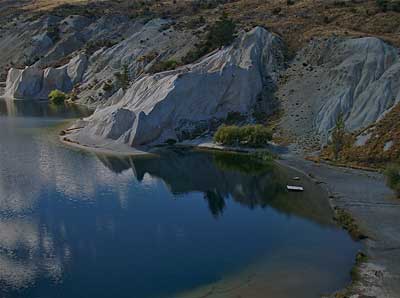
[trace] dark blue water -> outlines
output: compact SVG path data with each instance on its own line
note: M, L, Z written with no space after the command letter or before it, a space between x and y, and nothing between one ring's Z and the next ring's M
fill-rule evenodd
M349 274L358 246L347 234L332 223L332 215L324 193L315 185L305 180L300 181L306 188L305 193L286 193L285 186L296 173L286 169L249 160L246 156L217 153L213 154L173 148L156 150L157 157L141 159L93 155L65 147L58 143L56 136L66 118L77 117L87 112L71 107L49 110L48 106L0 103L0 297L75 297L127 297L150 298L185 297L317 297L345 286L350 278Z

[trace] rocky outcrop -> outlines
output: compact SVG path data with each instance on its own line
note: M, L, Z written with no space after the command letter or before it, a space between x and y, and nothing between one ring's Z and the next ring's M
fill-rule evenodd
M156 63L170 59L179 60L191 50L197 39L190 31L175 30L170 20L156 19L146 22L142 20L132 20L124 16L110 15L95 19L74 15L64 19L52 16L44 17L34 22L18 24L17 28L11 28L4 34L0 48L0 67L11 61L19 69L27 68L22 72L11 67L6 96L22 98L47 98L48 89L38 91L30 87L47 83L40 78L46 72L50 72L59 83L51 87L69 91L73 85L79 84L79 100L83 103L95 106L108 100L117 91L116 87L106 92L102 88L105 82L113 83L115 79L115 73L120 72L124 66L128 67L131 81L136 78ZM64 65L71 83L67 83L68 79L64 71L64 67L58 67L70 59L69 65ZM3 44L7 47L3 52ZM40 69L45 70L42 75ZM14 48L10 53L9 48Z
M259 27L247 33L243 33L230 47L224 48L204 58L197 63L185 66L173 71L164 72L153 75L145 75L135 81L118 102L110 106L98 108L94 114L86 120L83 128L70 137L74 140L83 143L94 136L103 139L111 139L115 142L137 146L158 142L162 142L168 139L181 139L186 132L197 129L199 123L206 123L215 119L225 118L230 112L249 113L254 106L268 108L273 98L270 94L274 89L278 74L282 70L284 59L283 54L284 47L280 38Z
M145 24L137 22L132 29L132 34L120 42L110 47L103 47L94 52L89 61L89 67L83 78L81 86L80 101L90 105L108 104L108 100L112 93L104 92L102 83L115 81L115 73L121 72L124 66L128 68L130 79L133 81L145 72L148 72L151 67L160 61L173 60L178 61L192 49L198 39L189 31L185 32L174 29L170 20L154 19Z
M84 55L79 55L74 58L65 66L57 68L48 68L43 70L35 66L27 67L22 70L12 68L9 71L6 84L5 97L20 99L35 99L39 100L48 98L48 95L51 91L56 89L65 92L70 92L75 84L80 81L87 66L87 57Z
M376 38L369 37L354 39L342 39L334 38L326 40L313 40L306 48L299 52L287 71L279 90L278 95L281 99L286 112L282 122L282 127L288 131L302 144L312 141L318 146L320 140L325 143L340 113L344 115L346 127L349 131L354 131L372 124L388 111L394 104L400 101L400 69L399 50ZM315 134L320 135L320 139L315 139Z

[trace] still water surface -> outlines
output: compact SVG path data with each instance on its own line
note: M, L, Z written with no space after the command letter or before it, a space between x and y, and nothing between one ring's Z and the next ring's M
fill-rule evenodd
M318 297L344 286L349 280L349 272L358 247L347 234L331 222L331 211L324 195L315 185L304 180L300 182L307 188L305 193L286 193L285 184L297 173L273 165L266 166L253 162L242 156L218 153L211 154L179 149L158 149L159 158L126 159L89 154L65 147L57 142L56 133L65 119L88 113L76 108L50 108L46 105L27 103L12 104L0 101L0 297L38 297L42 298L65 297L129 297L146 298L207 297Z

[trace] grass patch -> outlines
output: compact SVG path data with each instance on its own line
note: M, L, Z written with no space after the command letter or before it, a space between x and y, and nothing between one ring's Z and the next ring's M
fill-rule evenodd
M233 125L227 126L228 125L223 125L219 127L214 136L214 142L224 145L233 146L243 146L250 147L254 148L265 147L272 138L272 133L270 129L262 125L246 125L241 127Z
M351 275L352 281L355 282L359 281L361 278L360 269L360 265L368 261L368 259L367 255L361 252L358 252L356 256L355 263L350 273Z
M172 59L171 60L161 61L157 63L154 64L149 71L151 73L156 73L165 71L172 70L176 69L181 64L177 61Z
M395 191L397 196L400 197L400 165L396 164L390 164L386 169L384 173L386 177L387 185L392 189Z
M68 97L65 93L58 90L52 90L48 96L48 100L49 98L50 102L56 105L60 105L63 104Z
M335 159L335 153L331 144L329 144L321 151L321 158L327 160L335 161L341 164L354 165L365 167L371 167L384 169L389 164L400 162L400 104L397 104L380 120L372 125L352 134L346 133L342 138L342 145L337 155L337 159ZM356 145L356 140L363 137L369 136L363 145Z
M335 206L334 211L334 220L341 226L346 230L347 230L354 240L359 240L367 238L361 231L358 225L351 215L348 212L341 208Z

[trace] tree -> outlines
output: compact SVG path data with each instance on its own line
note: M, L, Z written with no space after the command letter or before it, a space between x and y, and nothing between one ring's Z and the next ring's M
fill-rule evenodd
M335 160L337 160L339 156L339 153L342 151L345 144L345 138L346 134L345 123L344 118L342 113L340 113L336 120L335 128L334 129L332 133L332 147L334 155Z
M232 43L235 36L236 25L234 21L225 13L223 13L219 20L212 26L208 34L207 39L208 46L212 49L218 48L222 46L226 46Z
M400 196L400 166L397 164L390 164L386 169L384 173L386 177L387 183L387 185L391 188L396 192L397 196Z
M127 90L130 84L130 76L129 69L127 64L124 64L122 67L122 71L114 74L117 80L118 87L124 89L122 90Z

